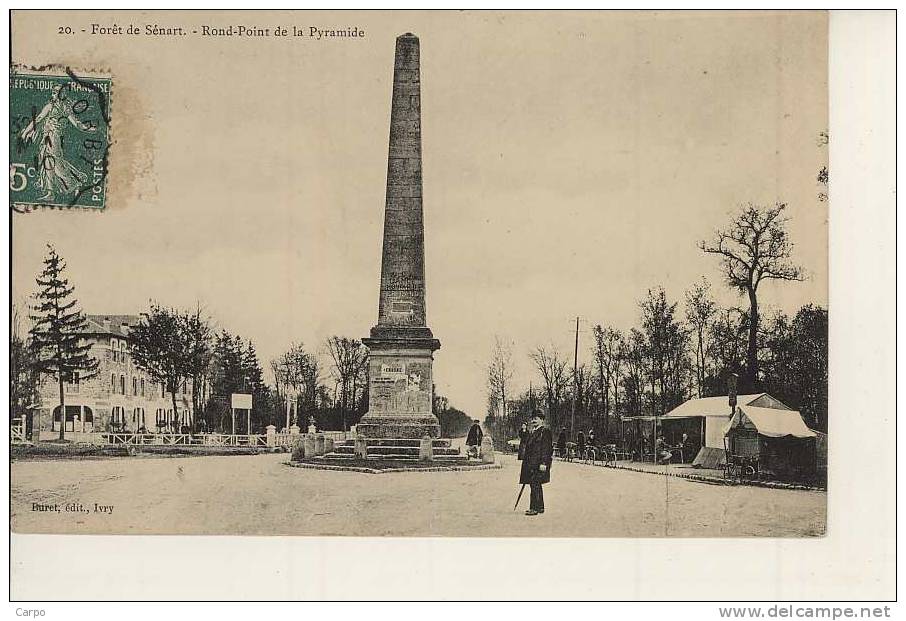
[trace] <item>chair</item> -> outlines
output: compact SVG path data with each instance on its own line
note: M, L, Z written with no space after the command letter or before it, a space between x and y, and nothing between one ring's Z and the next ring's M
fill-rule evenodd
M566 447L566 455L565 459L568 461L573 461L577 454L577 447L576 443L572 442L567 442Z
M601 457L603 461L605 466L615 466L617 460L618 452L615 444L609 444L602 447L601 453Z

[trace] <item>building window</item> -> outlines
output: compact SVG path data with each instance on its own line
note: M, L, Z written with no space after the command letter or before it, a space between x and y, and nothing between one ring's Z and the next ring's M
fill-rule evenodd
M125 377L124 375L120 375L120 394L125 395L126 393L126 388Z
M165 386L163 382L160 385L161 391L161 395L160 393L161 398L165 398Z
M114 431L122 430L125 426L125 412L123 408L119 406L112 407L111 425Z
M111 393L116 394L116 376L115 374L111 374Z
M70 379L71 380L66 382L65 389L66 393L73 394L78 394L80 390L80 379L79 372L75 371Z
M133 396L138 396L138 380L135 376L132 379L132 392Z
M142 378L140 384L140 393L143 398L145 395L145 380L146 379Z

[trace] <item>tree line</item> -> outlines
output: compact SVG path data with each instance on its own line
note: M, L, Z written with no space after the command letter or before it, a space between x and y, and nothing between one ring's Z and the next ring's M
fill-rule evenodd
M652 287L638 303L637 325L624 331L603 322L592 325L589 363L575 364L553 345L535 346L527 356L538 380L519 393L512 388L514 345L497 336L488 367L486 424L497 442L515 437L535 406L547 410L552 428L566 427L573 435L579 430L594 429L598 438L618 438L620 416L662 416L689 398L726 395L729 375L738 375L740 393L768 392L802 414L809 427L827 431L828 332L828 309L808 303L791 316L779 311L765 316L758 299L759 286L768 280L795 281L804 279L800 268L793 263L784 203L770 206L747 205L741 208L727 228L716 231L712 240L699 243L700 250L719 259L724 284L739 294L748 304L723 308L714 301L710 283L704 278L688 287L682 300L670 300L663 287Z
M303 430L311 424L322 430L344 430L357 423L368 407L367 350L359 339L331 335L318 350L310 350L297 342L269 363L272 385L267 381L253 341L219 327L201 308L179 309L152 303L129 332L130 352L134 363L169 394L174 413L179 411L177 393L190 393L194 415L191 427L179 431L233 431L230 397L234 392L252 394L253 406L250 414L251 432L260 434L268 424L280 429L287 426L287 408L292 416L288 424L298 424ZM37 289L28 304L28 322L18 307L13 309L10 346L10 419L24 417L30 409L43 405L65 411L65 384L78 377L81 382L97 376L98 362L91 354L89 341L83 337L88 331L87 318L80 308L74 289L66 277L66 262L50 245L42 269L36 280ZM54 381L60 390L56 404L40 404L39 385L46 380ZM246 416L238 416L236 432L246 432ZM64 437L65 425L61 425L60 438Z

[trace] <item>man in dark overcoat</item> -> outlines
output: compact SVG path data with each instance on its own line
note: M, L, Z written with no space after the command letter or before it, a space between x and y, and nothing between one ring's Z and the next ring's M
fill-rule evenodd
M544 425L544 414L539 410L534 410L531 421L532 431L527 437L522 462L519 483L530 485L530 508L526 511L526 515L533 516L544 512L544 506L542 485L550 482L550 470L552 462L553 444L551 431Z
M475 456L480 455L480 448L483 437L483 433L480 426L479 422L476 418L470 428L468 433L466 442L467 450L467 454L471 455L474 451Z

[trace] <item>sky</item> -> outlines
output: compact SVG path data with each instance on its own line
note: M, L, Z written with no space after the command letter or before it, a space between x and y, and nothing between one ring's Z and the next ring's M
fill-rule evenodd
M202 26L356 26L366 33L358 39L53 37L60 15L31 12L13 15L13 62L35 65L53 62L112 75L110 178L106 212L44 211L13 215L13 296L20 301L30 294L48 242L65 258L78 297L86 313L129 314L146 310L150 300L175 308L202 304L219 326L254 341L263 365L296 341L318 350L330 334L362 338L376 324L394 44L396 35L413 31L421 39L423 175L428 323L443 346L435 355L435 387L455 406L481 418L486 406L486 369L496 335L514 342L517 391L538 380L527 353L542 344L571 357L576 316L580 318L580 363L590 361L591 328L596 322L626 329L638 323L640 300L650 288L662 286L673 301L704 275L720 304L745 304L722 284L717 260L696 248L746 203L787 203L794 258L808 276L803 283L762 284L760 299L769 308L793 312L805 303L827 304L827 204L818 200L817 171L828 162L819 134L827 129L827 20L823 13L498 13L494 12L174 13L67 14L76 31L94 22Z

